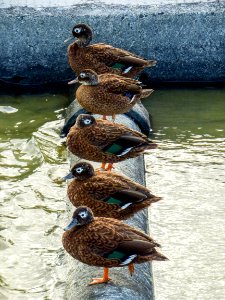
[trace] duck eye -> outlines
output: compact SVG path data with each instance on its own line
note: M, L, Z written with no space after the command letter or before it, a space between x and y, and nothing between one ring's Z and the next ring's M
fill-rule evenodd
M81 32L81 28L75 28L74 31L76 33L80 33Z
M90 119L86 119L85 121L84 119L84 124L87 125L91 124L91 120Z
M84 212L80 212L79 215L82 219L87 217L87 212L83 211Z
M84 168L80 167L76 169L76 172L79 174L81 174L83 170L83 169Z
M80 75L79 75L81 78L85 78L86 76L86 74L84 73L80 73Z

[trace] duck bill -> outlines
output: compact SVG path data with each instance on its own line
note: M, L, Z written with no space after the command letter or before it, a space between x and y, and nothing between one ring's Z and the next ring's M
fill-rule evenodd
M68 82L68 85L72 85L73 84L78 83L78 78L76 78L73 80Z
M72 173L71 172L64 177L63 178L64 181L71 179L75 178L74 177Z
M64 39L64 43L67 43L73 39L75 37L72 37L74 36L70 37L65 40Z
M77 219L72 219L71 223L65 228L64 227L64 231L67 231L78 225L78 223Z

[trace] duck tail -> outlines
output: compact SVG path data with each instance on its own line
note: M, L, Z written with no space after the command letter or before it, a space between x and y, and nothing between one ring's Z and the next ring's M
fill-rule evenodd
M153 89L143 89L141 94L141 98L145 98L151 95L154 91Z
M162 261L168 260L168 258L163 254L157 250L156 249L154 254L152 254L152 258L153 260Z
M150 140L149 139L146 143L146 146L147 144L146 150L155 149L158 147L158 146L159 145L154 142Z
M156 196L154 196L150 199L152 203L157 202L163 199L161 198L163 197Z
M149 67L155 66L157 63L157 61L155 60L148 60L146 65Z

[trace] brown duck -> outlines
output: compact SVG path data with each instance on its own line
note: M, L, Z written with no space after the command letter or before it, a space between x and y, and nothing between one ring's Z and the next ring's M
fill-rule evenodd
M95 173L93 166L89 163L85 162L79 162L72 167L71 172L65 178L75 178L69 183L67 193L72 204L77 207L83 205L88 206L93 212L96 217L106 217L120 219L127 219L137 212L151 205L151 203L159 201L161 198L154 195L145 187L129 179L128 177L120 175L116 173L112 173L100 171Z
M103 115L103 119L106 119L106 115L111 115L115 119L115 114L121 114L127 112L142 98L149 96L153 91L152 89L142 89L141 82L130 78L126 78L118 75L110 74L105 74L99 75L94 71L89 69L85 69L79 74L78 78L68 83L70 84L79 81L82 85L77 89L76 93L76 97L81 106L90 112Z
M112 73L120 75L127 77L133 77L139 73L145 68L148 67L155 66L156 62L155 60L147 60L141 57L127 51L120 49L101 43L89 45L92 39L92 30L88 25L84 24L78 24L73 27L72 31L73 37L65 41L66 42L74 37L78 39L68 47L68 60L71 67L77 75L84 69L92 69L98 74L108 73Z
M156 250L155 248L161 246L151 238L151 237L140 231L123 223L122 221L110 218L98 217L94 218L92 211L86 206L76 208L71 222L65 229L62 240L63 246L65 249L71 256L80 261L91 266L104 267L104 273L103 278L96 278L89 284L95 284L108 282L110 280L107 268L128 266L131 276L134 272L134 264L155 260L161 261L168 260L165 256Z
M109 163L107 170L111 170L113 163L119 162L139 155L148 149L153 149L158 146L141 133L120 124L110 122L106 120L96 120L92 115L80 114L77 119L75 125L71 127L70 131L67 137L67 145L70 152L79 157L84 159L103 163L102 168L105 169L105 164Z

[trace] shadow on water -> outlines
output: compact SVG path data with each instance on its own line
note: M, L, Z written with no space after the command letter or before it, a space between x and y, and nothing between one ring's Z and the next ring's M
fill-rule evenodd
M225 257L224 252L225 238L223 232L225 226L224 215L224 184L225 140L225 90L164 90L158 91L144 103L153 116L154 138L160 146L156 151L145 156L147 172L147 185L153 192L162 196L163 200L153 207L150 212L151 218L151 234L163 245L163 252L169 257L170 261L164 264L153 264L156 295L156 300L163 299L172 300L177 299L181 300L194 299L208 300L215 299L223 299L224 289L224 265Z

